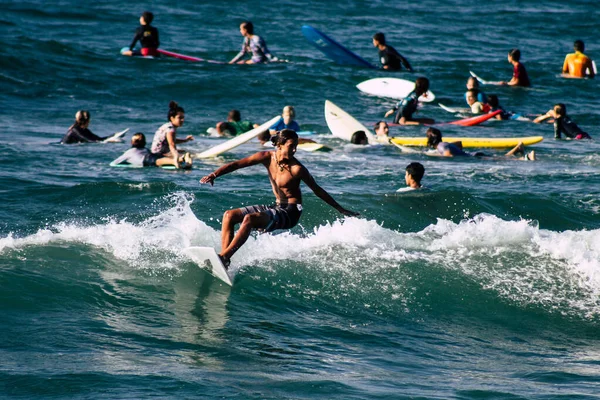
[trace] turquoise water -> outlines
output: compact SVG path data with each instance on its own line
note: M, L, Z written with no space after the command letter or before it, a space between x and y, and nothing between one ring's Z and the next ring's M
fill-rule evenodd
M299 28L305 23L322 30L374 64L378 60L369 38L380 29L418 72L395 75L409 80L425 74L439 102L461 107L469 69L490 80L511 78L506 51L518 46L534 86L530 89L491 87L484 91L498 94L505 108L527 114L544 112L557 102L565 102L573 119L597 139L599 119L598 81L566 80L557 76L574 39L584 39L590 56L598 58L597 25L599 14L595 2L507 1L483 6L465 1L402 3L354 1L344 3L275 1L267 3L185 1L128 6L114 0L91 4L68 0L3 2L0 42L0 202L0 396L18 398L116 398L389 399L570 399L597 398L600 384L600 188L600 144L593 142L554 142L552 126L500 120L475 128L444 127L443 134L491 137L544 135L545 140L535 148L539 161L440 159L401 153L392 147L360 148L343 143L329 134L322 109L327 98L365 123L377 122L392 102L360 94L354 85L388 73L334 65L302 38ZM302 129L318 132L317 139L335 149L329 153L297 153L319 183L347 208L361 212L361 218L344 218L305 189L304 212L300 224L288 233L255 236L233 257L234 288L225 288L191 262L182 251L187 246L218 246L221 216L226 209L273 201L265 171L257 166L218 179L214 187L200 186L197 180L219 166L258 150L258 144L249 143L213 161L197 161L192 172L110 168L107 164L128 148L128 143L62 146L57 144L80 108L92 112L91 130L102 136L127 128L151 135L166 119L169 100L177 100L186 109L186 121L179 134L196 136L185 148L197 152L221 142L203 133L235 107L243 116L259 123L276 116L285 104L294 104ZM118 51L129 43L142 10L152 9L164 49L216 60L232 59L241 45L238 22L250 18L274 54L292 62L262 66L225 66L121 57ZM413 160L426 165L425 191L400 194L406 165ZM420 112L441 122L453 118L434 104L424 106ZM423 127L392 128L392 135L424 135Z

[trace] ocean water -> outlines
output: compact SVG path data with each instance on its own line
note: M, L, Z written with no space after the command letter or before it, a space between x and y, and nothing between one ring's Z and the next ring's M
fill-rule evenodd
M594 137L599 138L600 108L598 80L568 80L557 77L575 38L585 40L589 55L599 58L597 2L507 1L484 4L461 0L408 2L361 1L337 2L147 2L135 5L116 1L90 2L3 1L0 26L0 270L0 398L22 398L457 399L584 399L600 397L600 148L597 142L554 141L552 125L499 120L474 128L444 127L443 134L486 137L545 136L535 148L538 162L522 162L499 157L487 159L441 159L402 153L393 147L362 148L342 143L331 135L324 120L323 103L328 98L364 123L376 122L393 102L360 94L354 85L387 72L334 65L301 37L300 28L305 23L322 30L369 61L378 62L370 37L381 30L418 72L393 75L408 79L427 75L438 101L461 108L469 69L490 80L508 80L513 72L505 57L510 48L520 47L533 88L482 87L488 94L497 93L504 108L526 114L545 113L555 102L565 102L573 119ZM177 100L186 110L186 120L178 135L194 134L195 140L180 147L197 152L221 142L203 133L237 107L245 118L260 123L276 116L287 103L295 106L302 129L317 131L317 140L333 148L332 153L297 153L319 184L347 208L361 212L360 218L344 218L304 187L304 211L300 224L288 233L253 236L232 259L233 288L222 286L183 254L187 246L219 246L221 216L226 209L273 201L265 170L256 166L219 178L214 187L201 186L197 180L219 166L260 149L251 142L214 160L196 161L193 171L113 169L107 164L128 148L128 144L57 145L80 108L92 113L91 130L102 136L127 128L150 136L166 119L169 100ZM163 49L226 62L241 46L238 23L250 18L275 55L291 63L256 66L229 66L121 57L118 49L129 44L143 10L153 10ZM424 191L395 193L404 183L404 167L414 160L425 165ZM427 104L419 112L443 122L454 118L434 104ZM392 128L391 135L423 136L422 127Z

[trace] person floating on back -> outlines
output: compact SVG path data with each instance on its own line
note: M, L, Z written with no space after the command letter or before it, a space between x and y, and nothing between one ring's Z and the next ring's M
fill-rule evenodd
M565 58L562 70L562 73L569 77L586 78L584 77L595 78L595 73L593 63L591 59L584 54L585 48L584 42L580 40L576 40L574 43L574 49L575 53L568 54Z
M96 135L88 129L91 119L90 111L84 110L78 110L75 116L75 122L69 129L61 141L62 144L86 143L93 142L101 142L112 136L102 137Z
M591 139L590 135L579 128L569 117L566 112L566 104L558 103L550 110L547 113L536 118L533 122L539 123L549 118L554 118L554 127L555 139L561 139L563 134L569 138L577 140L584 139Z
M254 34L254 30L252 22L246 21L240 25L240 32L244 39L241 50L228 64L249 64L264 63L272 61L277 61L277 58L272 55L268 49L265 40L261 37ZM251 53L251 58L248 60L241 60L245 55Z
M119 165L130 165L133 167L144 167L157 166L159 167L171 165L177 168L190 169L192 168L192 159L190 153L185 153L185 155L176 157L164 157L160 154L151 153L149 149L146 148L146 139L144 133L137 133L132 136L131 142L132 148L128 150L122 155L110 164L114 166Z
M432 124L436 121L432 119L426 118L414 118L413 115L417 110L418 106L418 100L421 95L427 97L427 92L429 89L429 80L424 77L418 77L415 82L415 89L404 99L398 103L396 107L385 113L385 118L397 111L394 121L395 124L408 125Z
M397 71L402 70L402 65L408 71L413 72L413 69L407 59L402 56L396 49L386 43L385 35L379 31L373 37L373 44L379 51L379 58L383 69L391 71Z
M273 151L262 151L243 159L226 164L200 180L201 184L213 183L219 177L239 169L261 164L267 169L268 174L276 200L276 204L266 205L255 205L226 211L223 216L221 237L222 239L220 256L223 264L227 267L233 254L246 242L252 230L259 230L270 232L280 229L291 229L297 224L302 213L302 196L300 185L302 181L321 199L344 215L351 216L359 215L342 207L323 189L317 184L311 174L294 156L298 143L298 137L295 131L285 129L271 139L277 148ZM234 235L234 229L236 224L241 224L238 232Z
M135 55L150 56L156 56L159 54L157 50L160 44L159 39L158 29L152 26L151 25L154 17L152 12L145 11L140 18L140 27L137 28L135 35L129 47L129 51L122 52L123 55L131 56ZM141 51L134 51L135 45L139 40L141 44Z
M465 99L468 104L467 96L470 90L475 91L477 101L483 104L487 104L487 98L486 94L479 89L479 82L476 78L471 76L472 77L469 77L466 84L467 90L467 92L465 92Z
M295 116L296 116L294 107L288 105L283 108L282 115L280 119L274 124L269 128L271 134L275 134L275 132L280 131L286 129L290 129L297 132L301 130L300 129L299 125L295 120Z
M236 136L242 134L251 130L259 126L249 121L242 121L240 111L235 109L228 112L227 122L220 122L216 124L216 129L220 136Z
M507 58L509 63L513 64L513 75L511 80L507 82L500 82L501 85L519 86L526 87L531 86L529 78L526 70L524 65L520 62L521 54L519 49L513 49L509 51Z
M185 115L184 109L178 105L174 100L169 103L168 122L164 124L156 131L154 135L151 149L152 153L161 154L162 156L174 158L178 157L178 153L177 144L184 143L193 140L193 136L189 135L184 139L177 139L176 134L177 128L180 128L184 123Z

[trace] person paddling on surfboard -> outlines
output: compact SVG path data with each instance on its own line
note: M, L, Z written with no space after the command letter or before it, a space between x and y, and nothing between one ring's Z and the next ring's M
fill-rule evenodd
M267 47L265 40L259 36L254 34L254 30L252 22L246 21L240 25L240 32L244 39L241 50L228 64L249 64L264 63L279 60L271 54ZM251 59L247 60L241 60L245 55L251 53L252 53Z
M407 59L402 56L396 49L386 43L385 35L381 32L377 32L373 37L373 44L379 51L379 59L383 69L391 71L397 71L402 70L402 65L408 71L413 72L413 69Z
M224 265L228 266L231 258L236 251L245 243L253 229L269 232L280 229L292 229L298 222L302 212L302 196L299 183L304 182L317 196L344 215L349 216L356 216L360 214L348 210L339 205L326 191L317 184L311 174L294 156L298 143L298 135L294 131L286 129L273 136L272 141L276 147L276 151L262 151L243 159L226 164L200 180L200 183L213 185L215 180L219 177L239 169L261 164L267 169L273 192L276 198L276 203L271 205L255 205L227 211L223 214L222 230L221 235L222 239L220 256ZM234 230L236 224L241 224L239 229L234 237Z
M562 71L563 75L567 77L587 78L594 78L595 74L593 62L589 57L584 54L585 48L584 42L580 40L576 40L574 43L574 49L575 53L567 54L564 61Z
M385 113L385 118L397 111L394 121L395 124L405 125L409 125L432 124L436 122L433 119L425 118L413 118L413 114L417 111L418 105L418 100L420 96L427 97L427 92L429 89L429 80L424 77L418 77L415 82L415 89L406 98L401 101L392 109Z
M86 143L93 142L101 142L112 136L100 137L96 135L88 129L91 119L90 111L84 110L78 110L75 116L75 122L69 129L61 141L62 144Z
M572 121L566 112L566 105L562 103L558 103L550 110L545 114L536 118L533 122L536 123L540 123L545 120L550 118L554 118L554 125L555 139L561 139L563 133L568 138L577 140L586 139L591 139L590 135L578 127L575 122Z
M129 47L129 51L122 52L123 55L130 56L138 55L147 56L158 56L159 54L157 50L160 44L159 39L158 29L152 26L151 25L154 17L152 12L145 11L140 18L140 26L136 31L135 35ZM141 44L141 51L133 51L138 40Z
M193 136L189 135L184 139L177 139L176 134L177 128L180 128L184 124L185 116L184 109L178 105L174 100L169 103L168 122L164 124L155 132L151 148L152 153L156 153L166 157L178 157L178 150L176 146L178 144L187 142L193 140Z
M191 169L193 162L190 153L185 153L185 155L174 158L168 157L164 157L160 154L151 153L149 149L146 148L146 136L142 133L137 133L132 136L131 141L132 147L122 155L111 163L111 165L129 165L135 167L146 167L157 166L159 167L171 165L177 168L187 169Z
M498 84L503 85L518 86L527 87L531 86L529 78L526 70L524 65L520 62L521 54L519 49L511 49L507 56L508 62L513 65L513 75L512 79L508 82L502 81Z

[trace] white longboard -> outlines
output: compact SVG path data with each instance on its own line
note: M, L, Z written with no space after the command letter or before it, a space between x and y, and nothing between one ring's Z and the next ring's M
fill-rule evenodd
M356 87L362 92L374 96L399 100L406 98L415 88L415 83L407 80L396 78L375 78L359 83ZM431 102L435 100L435 95L429 90L426 97L424 95L420 96L418 100L421 102Z
M206 268L208 272L216 278L231 286L233 285L228 273L215 250L211 247L189 247L184 249L184 253L186 254L202 268Z
M116 133L113 135L103 140L104 143L112 143L121 142L121 140L129 130L129 128L128 128L124 130Z
M471 112L471 108L451 107L445 106L444 104L440 103L437 104L444 110L451 113L469 113Z
M482 84L487 85L501 85L501 82L499 81L488 81L483 79L477 75L472 71L469 71L471 75L472 76L476 79Z
M211 148L203 152L193 154L193 158L212 158L231 150L247 142L256 137L261 133L268 129L279 120L280 116L276 116L262 125L247 132L241 135L239 135L225 142Z
M369 144L379 144L379 143L371 131L353 117L327 99L325 102L325 118L328 126L333 135L347 141L351 141L352 135L358 131L362 131L366 134Z

